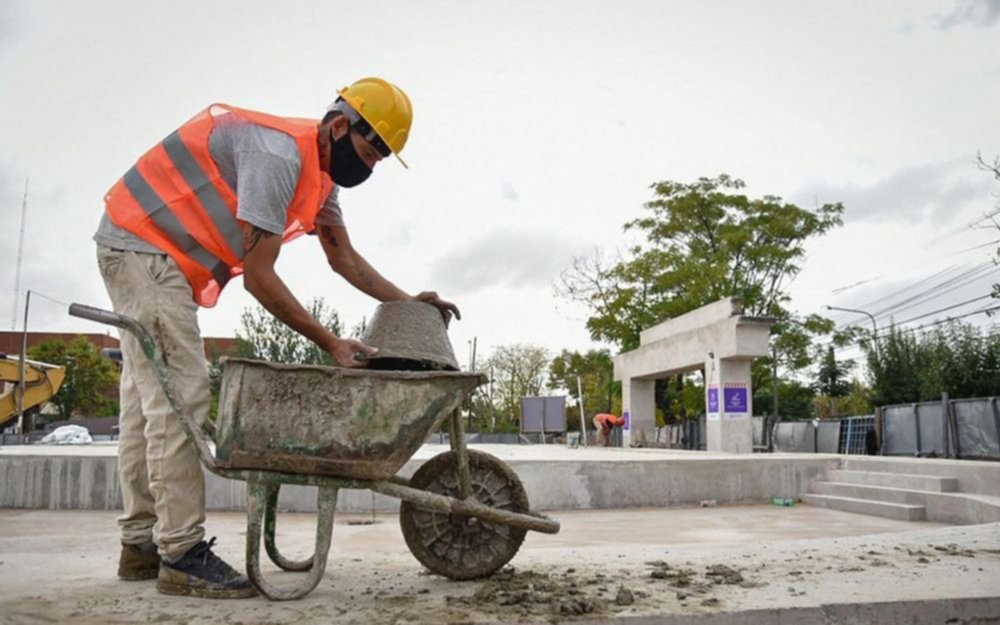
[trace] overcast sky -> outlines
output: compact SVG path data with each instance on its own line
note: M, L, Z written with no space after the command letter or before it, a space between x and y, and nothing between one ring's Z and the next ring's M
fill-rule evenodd
M212 101L284 115L320 116L337 89L365 75L383 76L405 88L415 107L414 127L404 154L411 169L385 160L368 183L340 194L353 243L382 273L410 292L433 288L462 307L464 320L453 326L452 339L461 362L474 335L482 355L498 344L531 341L555 350L589 348L584 311L554 297L552 285L574 256L623 247L622 224L641 214L652 182L729 174L746 180L751 195L776 194L807 207L840 200L846 207L845 226L816 243L792 289L794 309L807 314L825 305L865 306L935 272L973 267L990 260L999 231L964 227L995 207L1000 185L973 165L977 150L990 158L1000 152L1000 1L730 2L442 1L288 2L4 0L0 9L0 321L10 330L14 308L14 271L24 180L30 177L21 294L26 287L55 299L110 306L96 267L92 236L102 211L102 195L144 151ZM377 305L327 269L318 241L304 237L283 249L277 269L301 301L322 295L351 326ZM237 280L226 289L218 306L200 313L204 335L233 335L242 309L255 303ZM98 326L69 318L60 305L33 297L30 330L97 331ZM995 272L900 316L954 304L986 292Z

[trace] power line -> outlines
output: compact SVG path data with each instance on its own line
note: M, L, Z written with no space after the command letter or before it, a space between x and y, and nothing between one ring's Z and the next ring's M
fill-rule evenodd
M931 322L912 328L904 328L900 329L894 327L887 331L879 333L876 337L881 338L890 335L892 331L901 332L915 332L928 329L936 326L954 321L976 315L990 312L1000 310L1000 305L995 305L991 304L986 307L960 315L953 316Z
M935 310L928 313L925 313L897 323L898 325L902 325L940 313L967 305L974 302L992 298L992 294L988 294L978 297L956 304Z
M936 286L908 299L873 314L877 317L884 318L893 314L907 310L921 304L938 298L977 281L999 270L1000 266L992 266L992 262L974 272L964 281L953 283L958 277Z

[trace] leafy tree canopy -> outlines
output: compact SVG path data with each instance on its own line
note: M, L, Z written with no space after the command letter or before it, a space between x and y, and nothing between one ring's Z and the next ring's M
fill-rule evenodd
M788 318L786 284L800 272L806 242L841 224L842 204L824 204L813 211L783 201L780 197L768 195L754 200L743 194L744 182L724 174L714 178L702 178L689 184L667 181L652 184L654 198L645 204L648 215L625 224L625 229L643 234L644 242L610 262L600 254L576 259L570 269L562 274L557 291L565 298L583 303L592 311L586 325L593 339L611 341L624 350L636 348L642 329L726 297L741 297L746 314Z
M116 411L115 403L110 397L118 381L119 375L116 367L110 360L103 358L98 348L83 336L79 336L71 341L52 339L41 342L28 350L29 359L66 367L66 376L59 390L52 400L56 405L60 419L67 420L73 415L92 416L112 416Z
M595 349L583 353L564 350L548 364L548 385L550 389L564 389L572 400L568 406L567 417L572 425L576 425L579 420L579 391L582 386L584 398L584 415L586 419L600 412L609 412L621 415L621 385L613 380L613 363L611 353L606 349ZM580 384L576 383L579 377Z
M286 325L261 306L257 305L253 308L244 309L240 319L241 326L236 333L239 344L237 351L238 356L275 362L332 365L333 361L329 354L311 341ZM309 313L331 332L339 336L341 332L341 323L337 312L331 307L327 305L322 297L315 297L305 306Z

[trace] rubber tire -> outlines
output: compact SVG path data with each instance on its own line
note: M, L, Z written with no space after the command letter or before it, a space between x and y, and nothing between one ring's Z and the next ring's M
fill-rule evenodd
M526 535L526 529L475 520L468 517L424 510L407 500L400 504L400 524L404 538L412 554L430 571L454 580L467 580L489 576L504 566L516 555ZM519 478L505 463L490 454L467 449L472 487L471 497L480 503L514 512L528 513L530 509L526 492ZM409 481L411 487L449 496L459 497L457 452L449 451L436 456L422 465ZM466 551L459 543L466 542Z

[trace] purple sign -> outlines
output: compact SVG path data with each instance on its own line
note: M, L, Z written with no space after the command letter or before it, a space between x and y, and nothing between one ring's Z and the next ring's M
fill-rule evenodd
M710 386L708 390L708 413L719 413L719 400L718 387Z
M727 413L748 413L748 393L746 387L736 387L734 388L724 388L724 411Z
M623 412L624 422L623 429L625 430L629 430L630 428L630 413L629 411L625 411Z

